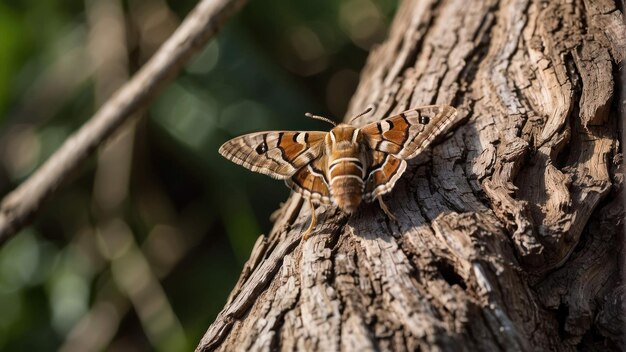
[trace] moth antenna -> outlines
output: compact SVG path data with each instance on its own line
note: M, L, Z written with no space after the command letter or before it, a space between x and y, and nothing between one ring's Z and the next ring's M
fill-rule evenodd
M350 119L349 123L353 122L356 119L368 113L374 109L371 107L370 107L366 109L366 110Z
M325 117L324 117L317 115L312 114L308 112L304 114L306 115L304 116L315 119L323 121L328 123L331 124L336 127L337 126L335 122Z

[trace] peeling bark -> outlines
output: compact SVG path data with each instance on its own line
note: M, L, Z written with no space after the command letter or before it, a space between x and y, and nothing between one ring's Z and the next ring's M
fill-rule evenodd
M386 201L399 222L394 224L377 206L363 204L358 213L348 218L332 208L320 208L317 232L307 241L298 243L309 219L309 210L297 195L292 195L278 212L271 234L260 237L229 300L198 346L198 350L481 350L525 351L530 350L623 349L625 286L621 276L624 264L621 150L619 144L623 103L617 98L620 89L618 71L623 70L626 42L623 8L608 0L535 0L447 1L405 1L398 11L386 42L371 52L347 116L373 105L375 112L356 121L361 125L421 104L452 104L468 119L448 139L414 159Z

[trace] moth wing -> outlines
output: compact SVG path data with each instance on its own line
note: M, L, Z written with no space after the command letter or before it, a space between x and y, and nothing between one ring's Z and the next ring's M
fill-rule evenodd
M365 125L361 130L367 143L371 149L387 153L404 160L411 159L424 149L438 136L446 132L460 120L454 107L443 105L432 105L415 108L376 122Z
M365 188L363 196L365 201L370 202L374 200L379 196L390 192L393 188L396 182L404 172L406 169L406 161L390 154L377 151L371 151L371 158L365 179Z
M286 180L287 185L294 191L300 194L305 198L323 204L331 204L331 195L328 181L323 171L326 164L326 156L323 155L319 158L314 160L310 163L298 170L291 178Z
M281 131L269 131L249 134L237 137L226 142L219 149L219 153L226 158L253 171L268 175L277 179L286 179L292 176L301 168L317 158L322 154L322 147L326 132L315 131L309 132Z

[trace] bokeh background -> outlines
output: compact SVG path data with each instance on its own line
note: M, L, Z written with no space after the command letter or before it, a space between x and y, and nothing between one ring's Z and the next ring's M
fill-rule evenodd
M187 67L159 98L72 176L45 206L32 224L0 250L0 350L7 351L192 350L224 304L258 235L271 229L270 215L290 192L281 182L250 172L219 157L217 147L228 139L247 132L275 129L329 129L321 122L304 118L306 110L341 120L370 48L383 40L397 3L385 0L251 1ZM149 58L193 7L196 1L130 0L1 0L0 5L0 195L4 195L25 179L121 85Z

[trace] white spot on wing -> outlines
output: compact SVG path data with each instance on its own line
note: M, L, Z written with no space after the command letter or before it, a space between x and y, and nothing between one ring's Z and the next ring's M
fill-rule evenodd
M296 137L296 139L297 143L305 145L306 143L305 138L306 140L306 132L304 133L299 133Z
M383 133L384 133L390 130L391 126L391 125L388 121L384 120L380 122L381 126L381 129Z

